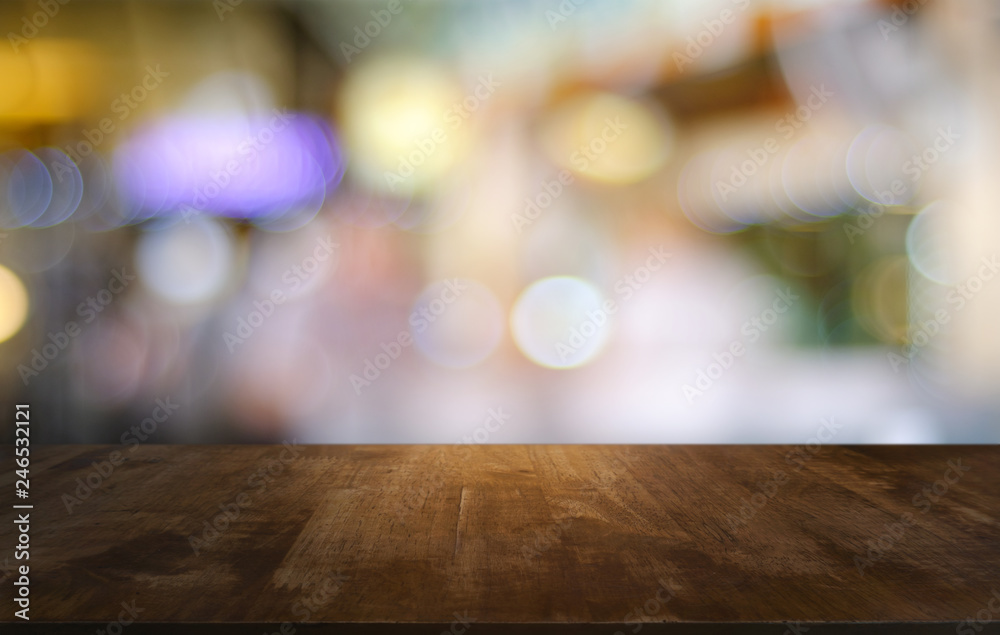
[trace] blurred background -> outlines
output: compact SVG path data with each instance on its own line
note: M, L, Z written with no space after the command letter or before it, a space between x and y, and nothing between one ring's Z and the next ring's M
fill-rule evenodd
M1000 439L1000 259L1000 134L996 118L1000 8L992 2L777 0L309 1L32 1L0 3L0 398L0 403L31 403L36 440L44 442L571 443L576 442L993 443Z

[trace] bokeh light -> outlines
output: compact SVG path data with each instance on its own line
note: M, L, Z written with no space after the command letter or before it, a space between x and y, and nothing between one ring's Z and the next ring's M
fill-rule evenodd
M476 281L465 279L455 279L452 285L458 288L451 303L444 304L440 314L427 313L435 319L427 319L422 328L413 328L413 335L416 346L425 356L440 365L452 368L468 368L483 361L496 349L504 330L504 314L498 301L489 289ZM423 291L414 306L414 311L422 315L424 311L430 311L435 301L448 297L448 282L436 282Z
M467 151L470 132L467 111L462 108L464 96L461 88L449 73L430 60L388 57L359 65L343 87L339 107L345 126L345 140L359 177L372 189L397 196L426 189L446 174Z
M94 107L104 67L101 57L93 44L84 40L59 39L48 37L36 37L28 44L14 42L15 33L8 31L6 36L11 46L0 47L0 76L3 82L3 89L0 93L0 122L20 126L41 122L49 123L66 121L87 113Z
M666 115L650 104L610 93L593 93L578 96L557 106L542 123L541 142L549 158L556 164L593 181L617 184L633 183L649 176L662 165L672 151L673 141L672 125Z
M137 247L136 265L141 279L158 296L171 303L184 305L207 302L216 297L230 280L234 267L234 247L232 237L219 222L209 217L196 217L189 224L179 223L162 230L145 232Z
M6 341L19 331L26 321L29 308L28 294L23 284L16 274L6 267L0 266L0 342Z
M888 126L876 125L864 129L855 138L847 154L847 171L850 181L858 193L870 202L893 205L905 204L913 197L915 190L915 182L912 172L914 166L910 158L916 153L917 147L903 132Z
M139 220L166 213L189 215L206 212L235 217L247 217L273 222L291 213L307 208L315 212L342 177L344 166L337 143L329 126L316 118L275 109L272 113L250 117L177 117L162 120L137 132L116 151L114 168L127 219Z
M959 255L949 249L949 236L953 230L955 210L954 205L944 201L935 201L922 209L911 221L906 233L905 245L910 262L918 272L929 280L941 284L950 284L958 280L957 262Z
M889 256L878 260L861 272L856 282L852 296L852 306L862 327L881 341L891 344L898 344L906 341L907 329L907 281L909 269L907 261L903 256Z
M42 214L28 224L37 227L47 227L59 224L71 217L78 207L82 199L84 190L84 182L78 166L62 151L54 148L47 147L38 149L35 153L51 177L52 193L48 204Z
M515 303L511 312L510 323L515 342L524 355L539 365L551 368L571 368L583 365L593 360L603 347L609 337L613 315L604 308L605 300L597 289L587 281L569 276L556 276L537 281L525 289Z
M51 175L43 162L31 152L21 150L10 153L5 157L0 157L0 179L4 179L0 186L0 191L5 193L5 209L0 211L0 222L4 228L15 228L33 223L46 211L52 199L53 191L53 181Z
M0 313L7 326L1 400L31 402L46 425L39 442L113 442L147 410L150 396L183 398L186 403L163 430L164 441L276 441L300 435L328 443L452 442L471 433L491 407L516 412L510 424L488 442L803 442L832 410L844 423L836 441L966 441L998 436L1000 342L990 331L1000 313L997 259L1000 138L994 132L996 80L988 62L1000 52L1000 37L984 7L923 2L906 21L889 2L816 0L763 3L642 0L536 7L518 1L417 3L391 15L360 2L245 1L220 20L212 1L63 3L55 17L35 3L0 3L0 21L10 25L0 58ZM694 403L681 390L738 342L747 351ZM778 291L799 297L765 332L745 327L772 309ZM369 363L403 332L411 337L388 366ZM137 276L119 294L107 288L115 271ZM50 354L71 322L81 328L54 357Z

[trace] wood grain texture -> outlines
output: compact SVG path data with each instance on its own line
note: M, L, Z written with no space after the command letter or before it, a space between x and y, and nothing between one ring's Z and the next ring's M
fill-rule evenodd
M427 632L447 631L457 616L470 618L469 634L497 632L633 632L640 621L650 633L785 632L784 622L812 623L809 632L858 632L909 623L918 632L960 632L964 621L998 607L973 633L995 632L1000 614L1000 448L993 446L824 446L796 455L783 446L140 446L50 446L33 450L31 558L32 622L105 623L119 618L124 601L142 609L126 633L154 632L156 623L179 622L264 628L284 622L297 623L299 632L322 632L304 623L336 624L340 632ZM65 495L75 496L115 450L126 458L68 513ZM12 512L0 519L0 542L10 554L15 537ZM5 470L0 487L12 491L14 474ZM221 529L216 537L205 527L214 520ZM50 624L46 632L72 632ZM13 465L6 447L3 465Z

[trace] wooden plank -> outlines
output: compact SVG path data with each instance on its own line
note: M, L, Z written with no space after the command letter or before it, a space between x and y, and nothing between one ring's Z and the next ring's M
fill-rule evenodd
M128 633L155 629L154 623L258 625L321 623L352 632L420 632L466 620L476 632L601 625L606 635L641 622L652 632L782 632L782 622L808 622L814 634L832 625L854 624L857 633L917 624L927 632L955 632L967 618L987 615L994 590L1000 610L1000 450L995 446L819 446L797 453L783 446L134 446L48 446L33 452L31 560L32 621L92 627L118 619L124 602L142 609ZM13 544L13 513L0 519L0 543ZM108 473L110 454L119 451L126 460ZM998 609L983 632L996 632ZM0 486L12 486L13 472L5 472Z

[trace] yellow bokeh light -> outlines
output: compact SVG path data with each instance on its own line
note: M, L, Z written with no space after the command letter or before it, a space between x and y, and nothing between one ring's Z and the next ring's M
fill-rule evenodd
M455 80L441 68L427 61L384 58L359 68L347 79L341 97L340 106L346 144L359 176L372 187L398 195L423 190L435 183L456 164L468 148L471 124L469 110L463 107L465 98Z
M673 129L666 116L650 104L607 93L591 93L573 99L557 107L542 122L541 137L543 149L553 162L591 180L617 184L634 183L647 177L661 167L673 149Z
M29 305L27 291L18 276L5 267L0 266L0 342L5 341L18 332L24 324L28 314Z
M102 74L98 56L92 46L83 41L38 38L20 46L18 53L8 47L0 48L0 80L4 84L0 94L0 124L24 124L65 121L85 115L94 108L98 82Z

